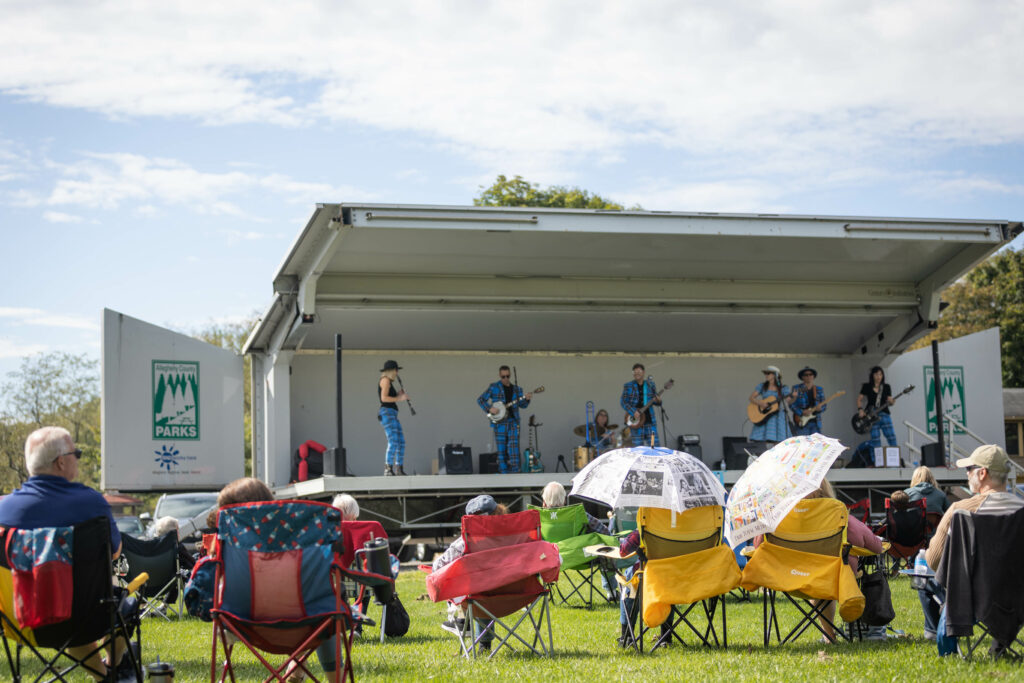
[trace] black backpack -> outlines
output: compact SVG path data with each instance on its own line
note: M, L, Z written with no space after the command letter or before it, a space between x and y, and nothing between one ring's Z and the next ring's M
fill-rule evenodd
M862 560L862 566L863 574L860 587L865 599L864 611L860 619L862 623L872 626L884 626L891 622L895 617L889 585L884 570L879 565L884 563L883 555L869 560Z

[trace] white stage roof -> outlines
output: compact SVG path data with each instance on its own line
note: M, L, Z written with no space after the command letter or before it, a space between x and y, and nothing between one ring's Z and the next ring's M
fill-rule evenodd
M939 292L1022 230L1020 222L994 221L399 205L321 204L289 251L274 278L274 300L246 344L246 352L333 348L334 333L342 333L345 349L674 353L783 353L887 356L901 351L938 320Z

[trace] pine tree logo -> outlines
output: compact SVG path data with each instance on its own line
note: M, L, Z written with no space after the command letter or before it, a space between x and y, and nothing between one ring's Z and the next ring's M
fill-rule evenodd
M940 366L940 388L942 392L942 406L944 413L951 416L963 425L967 426L965 375L963 366ZM927 430L929 434L937 434L933 366L924 366L924 376L925 396L927 415ZM954 433L960 434L965 433L962 427L954 426ZM951 426L950 422L945 422L944 431L948 434Z
M165 361L153 360L152 365L153 420L153 440L200 440L199 404L199 363L188 361Z

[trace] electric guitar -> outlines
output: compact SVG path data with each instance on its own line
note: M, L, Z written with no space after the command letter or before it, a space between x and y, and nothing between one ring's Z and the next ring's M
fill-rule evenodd
M496 424L505 420L508 416L511 409L517 407L519 403L527 399L525 395L521 397L508 402L497 402L491 405L492 408L498 408L498 412L488 412L488 418L492 424ZM530 392L534 394L544 393L545 389L543 385Z
M816 418L825 405L834 399L845 395L845 390L836 393L830 396L821 403L811 408L804 409L803 414L793 414L793 426L796 430L805 427L808 423Z
M881 411L888 407L888 403L884 403L878 407L870 406L865 410L865 415L861 418L857 412L851 417L851 425L855 432L859 434L864 434L868 432L873 424L879 420ZM892 397L894 401L904 395L914 390L914 385L909 385L898 394Z
M666 391L670 389L674 386L674 379L669 379L664 385L661 391L657 392L653 398L644 405L638 409L639 414L639 418L635 418L632 414L626 414L624 420L631 429L643 425L646 421L646 412L662 395Z

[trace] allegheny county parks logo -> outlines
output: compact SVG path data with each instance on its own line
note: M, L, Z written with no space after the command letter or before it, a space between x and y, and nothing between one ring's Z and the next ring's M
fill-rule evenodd
M153 420L153 440L200 440L199 406L199 362L187 361L165 361L153 360L152 365Z
M963 425L967 426L965 375L964 366L940 366L939 384L942 395L942 406L944 413L951 416ZM935 387L933 365L923 366L925 393L927 430L929 434L937 434L937 429L935 403ZM955 426L954 432L958 434L965 433L963 427ZM944 430L948 435L951 424L945 421Z

